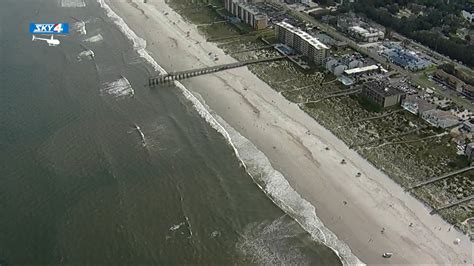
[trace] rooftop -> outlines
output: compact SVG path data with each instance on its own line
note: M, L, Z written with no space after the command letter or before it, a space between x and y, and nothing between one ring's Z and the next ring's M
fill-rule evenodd
M387 97L397 95L405 94L405 93L397 88L393 87L387 82L382 81L378 80L373 80L367 82L363 84L364 87L377 94L383 97Z
M379 66L375 65L371 65L367 66L356 68L349 69L344 71L345 74L350 75L354 74L361 73L374 70L378 70L379 68Z
M300 29L299 29L292 25L284 21L276 23L276 25L280 26L297 35L307 42L316 49L318 50L325 49L329 49L326 45L319 41L316 37L312 36L309 34Z
M263 14L262 13L256 6L250 4L244 3L240 3L240 6L246 10L250 13L254 15L267 16Z
M452 120L458 120L458 118L450 112L436 109L432 110L429 110L425 112L425 114L429 114L429 116L434 117L439 120L443 120L447 119Z
M353 26L349 28L357 32L362 34L365 33L369 33L369 31L359 26Z
M411 105L416 106L416 107L420 113L424 112L425 111L436 109L436 105L428 102L420 97L419 95L415 94L413 95L409 95L404 99L403 104L406 105Z

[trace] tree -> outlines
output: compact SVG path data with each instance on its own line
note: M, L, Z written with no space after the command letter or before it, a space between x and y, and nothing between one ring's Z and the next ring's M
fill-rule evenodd
M447 73L453 75L455 74L456 70L454 65L450 63L444 63L446 64L439 65L439 67L438 68L443 70Z

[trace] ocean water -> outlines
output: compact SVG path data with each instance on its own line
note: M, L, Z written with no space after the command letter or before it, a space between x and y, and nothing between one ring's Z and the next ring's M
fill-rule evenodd
M185 88L178 85L151 89L146 86L148 76L160 67L147 58L144 43L126 33L114 17L93 0L1 0L0 5L0 260L0 265L33 264L99 263L204 264L296 264L339 265L341 261L334 251L319 242L331 235L323 229L313 232L314 221L298 210L300 200L286 201L294 196L283 179L272 179L275 174L269 164L262 168L265 158L226 124L211 117ZM48 47L46 43L32 40L28 30L29 22L46 22L65 21L70 23L71 35L60 38L62 44L57 47Z

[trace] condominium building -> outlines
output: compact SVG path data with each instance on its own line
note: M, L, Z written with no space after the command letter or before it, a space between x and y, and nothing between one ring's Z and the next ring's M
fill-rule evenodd
M322 65L327 56L329 48L324 44L318 40L318 39L288 23L283 21L275 24L275 28L277 37L279 41L291 47L303 55L307 57L311 60L318 65Z
M363 84L362 91L362 95L370 100L379 106L379 107L384 108L392 106L397 105L405 98L405 93L397 88L393 87L387 82L379 80L372 80L374 81L369 81Z
M232 14L247 24L251 26L255 29L265 29L268 25L268 16L260 12L255 6L251 5L249 1L245 0L225 0L225 9Z

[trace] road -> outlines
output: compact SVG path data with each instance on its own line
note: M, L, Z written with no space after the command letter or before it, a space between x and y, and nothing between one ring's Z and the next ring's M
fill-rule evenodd
M270 0L292 15L299 18L304 21L312 24L316 26L321 30L325 32L333 38L340 41L347 43L350 48L375 60L375 61L388 68L398 71L402 76L410 78L414 84L418 85L423 88L429 88L433 90L438 94L450 99L456 104L474 112L474 106L469 100L461 98L459 95L452 95L449 90L443 90L441 86L438 83L431 81L424 77L425 74L421 72L416 73L410 71L390 62L385 58L379 55L379 54L359 45L353 40L345 36L334 28L327 24L320 22L308 14L291 9L287 5L283 5L279 2L275 0ZM433 51L426 47L422 47L419 49L427 49L431 53L444 58L465 69L466 67L455 62ZM396 38L405 38L397 33L393 34L396 34ZM413 44L420 45L415 43L412 41Z

